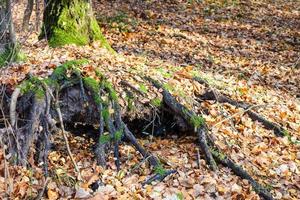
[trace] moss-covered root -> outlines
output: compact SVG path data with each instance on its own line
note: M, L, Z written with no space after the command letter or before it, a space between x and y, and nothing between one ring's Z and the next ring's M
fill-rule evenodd
M212 150L211 152L217 161L226 167L230 168L235 174L239 176L243 179L245 179L249 181L253 188L257 193L259 195L263 198L267 200L273 200L273 198L271 194L261 185L256 181L240 166L236 164L231 160L217 150Z
M98 107L99 111L99 137L98 141L99 140L96 145L95 154L97 162L97 164L105 168L106 168L106 159L105 150L106 146L104 142L103 144L101 141L101 139L104 135L104 120L102 110L103 112L103 106L101 102Z
M168 176L177 172L176 170L165 170L162 172L156 172L156 174L151 177L141 184L144 185L142 186L150 184L155 181L158 181L159 182L166 178Z
M55 47L62 46L68 44L85 45L93 41L100 41L103 46L112 52L114 52L103 35L97 22L93 14L91 6L89 1L83 0L54 0L49 2L49 6L46 7L43 20L44 28L39 38L46 38L50 46Z
M212 170L217 170L217 166L215 161L209 149L206 138L208 134L206 127L204 118L201 116L196 115L193 111L189 110L184 106L177 101L170 93L167 89L163 87L160 83L152 79L153 78L146 77L146 79L150 81L156 88L161 89L162 89L163 99L164 103L174 112L174 114L179 116L183 118L187 123L190 127L192 127L197 134L199 138L200 147L205 156L206 160L206 161Z
M110 83L102 77L101 83L91 77L82 78L84 85L88 91L92 94L92 97L96 105L99 105L99 111L103 120L104 128L111 133L107 135L99 134L99 147L106 143L110 142L114 142L114 154L116 161L116 165L118 169L120 167L119 158L118 147L120 142L123 137L127 138L132 145L136 148L136 150L140 152L144 158L149 160L150 164L154 167L158 166L159 163L158 160L141 146L133 134L128 128L126 124L123 121L121 117L120 107L118 103L118 99L117 94L113 87L111 83ZM106 92L108 96L105 101L101 98L100 93L100 89ZM111 108L115 111L112 113L110 113Z
M201 126L201 127L197 129L198 138L200 147L203 152L204 152L205 158L208 163L210 167L213 171L216 171L218 167L215 161L208 145L206 136L208 135L207 130L205 126Z
M252 120L260 122L265 128L269 130L273 130L275 135L281 137L285 136L287 131L279 125L266 119L260 115L248 108L254 107L246 103L240 102L239 102L223 94L218 91L213 91L213 90L207 92L200 96L199 95L200 99L205 100L214 100L220 103L228 103L234 106L238 107L243 108ZM199 77L194 77L194 80L201 84L204 84L207 88L211 86L204 80Z

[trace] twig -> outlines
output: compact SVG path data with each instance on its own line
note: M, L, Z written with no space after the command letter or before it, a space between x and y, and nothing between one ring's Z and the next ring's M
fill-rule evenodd
M212 128L213 128L233 118L237 116L242 115L245 113L246 113L251 110L257 107L265 106L263 105L253 105L249 107L245 110L243 110L232 115L218 122L211 127Z
M6 159L6 155L5 150L6 152L5 146L6 145L2 144L2 138L0 138L1 141L0 141L2 145L2 148L4 160L4 172L5 180L7 181L5 181L8 186L7 191L10 196L10 193L13 192L13 185L11 183L10 173L9 169L9 165Z
M159 182L163 180L166 177L172 174L177 172L177 170L169 170L167 171L162 174L157 173L157 174L154 175L148 179L144 182L142 184L143 186L146 185L150 184L155 181L159 181Z
M200 155L199 148L196 148L197 154L197 166L199 170L200 168Z
M142 164L146 162L149 158L153 156L154 155L149 155L149 156L144 158L141 162L137 163L139 164L137 165L132 169L127 173L130 174L136 170L136 169L140 168Z
M143 96L145 96L145 93L143 92L142 91L131 84L129 82L122 80L123 81L119 82L125 86L127 86L136 92Z
M78 180L82 180L82 177L79 169L75 161L72 153L70 148L67 136L65 132L63 121L62 115L61 112L59 105L58 95L58 91L56 94L56 100L55 104L56 110L57 113L59 118L61 129L66 146L68 154L76 171L78 174Z
M51 178L47 177L44 183L43 187L40 191L38 195L35 199L36 200L41 200L44 194L50 179Z

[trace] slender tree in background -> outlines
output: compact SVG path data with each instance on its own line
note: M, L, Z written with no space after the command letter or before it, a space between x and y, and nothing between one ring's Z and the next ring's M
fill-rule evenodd
M23 30L28 30L29 21L32 13L34 4L34 0L28 0L26 8L24 12L24 16L22 26Z
M88 0L49 0L44 11L42 32L39 39L46 38L48 41L49 45L53 47L62 46L68 44L85 45L93 41L97 40L101 42L103 46L111 50L110 46L107 42L103 35L97 22L93 14L91 2Z
M6 65L7 64L13 61L21 59L19 52L19 47L17 43L16 37L15 35L14 26L12 22L12 17L11 10L12 6L11 4L11 0L0 0L0 66Z
M35 4L35 12L36 16L35 29L37 31L39 31L40 25L40 0L28 0L27 3L26 10L25 8L24 15L22 25L22 29L24 30L28 30L30 18L31 17L34 6Z

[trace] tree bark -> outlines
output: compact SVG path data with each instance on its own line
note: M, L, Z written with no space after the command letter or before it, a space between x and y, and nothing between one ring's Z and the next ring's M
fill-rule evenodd
M36 16L36 26L35 27L36 31L39 31L40 27L40 7L41 3L40 0L35 0L35 4Z
M62 46L68 44L85 45L93 41L99 40L103 46L111 50L111 48L104 37L96 20L93 14L92 8L89 0L49 0L46 7L44 11L43 22L43 29L39 39L46 38L48 41L49 45L53 47Z
M33 10L34 0L28 0L28 2L26 8L24 12L23 22L22 25L22 29L24 30L28 30L28 27L31 15Z
M18 56L18 47L15 34L14 27L12 20L11 7L11 0L0 0L0 67L9 63L12 61L16 60Z

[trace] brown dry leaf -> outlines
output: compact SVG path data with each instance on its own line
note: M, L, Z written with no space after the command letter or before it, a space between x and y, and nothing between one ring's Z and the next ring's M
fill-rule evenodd
M96 195L88 199L89 200L109 200L109 196L99 192L97 192Z
M59 198L59 195L57 191L53 189L48 189L47 191L47 195L49 200L55 200Z

